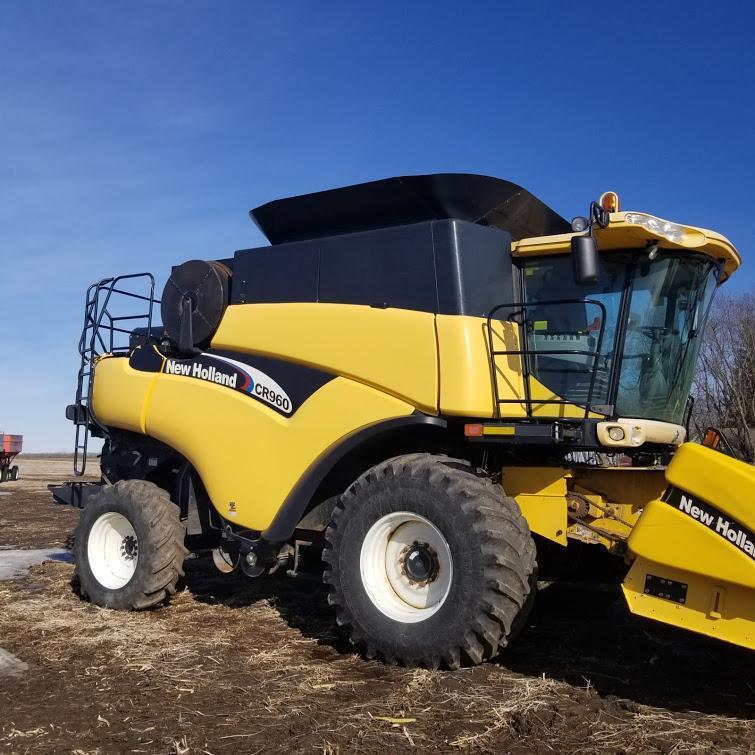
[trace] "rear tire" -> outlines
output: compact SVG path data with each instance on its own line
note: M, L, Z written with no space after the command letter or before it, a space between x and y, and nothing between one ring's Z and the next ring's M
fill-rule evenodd
M0 482L5 482L8 478L9 470L7 466L3 466L1 467L0 468Z
M17 481L19 478L19 467L15 464L10 470L9 479L13 481Z
M142 610L167 602L175 592L178 579L184 574L183 561L188 552L184 545L185 532L178 507L171 501L168 493L152 483L141 480L126 480L104 487L82 511L76 533L74 550L80 594L91 602L104 607L122 610Z
M535 545L516 502L488 479L477 475L467 462L428 454L413 454L385 461L361 476L339 500L326 533L324 581L330 586L329 601L336 609L338 623L348 629L352 642L363 648L367 656L411 666L458 668L463 663L477 664L496 655L520 630L532 605L531 597L536 579Z

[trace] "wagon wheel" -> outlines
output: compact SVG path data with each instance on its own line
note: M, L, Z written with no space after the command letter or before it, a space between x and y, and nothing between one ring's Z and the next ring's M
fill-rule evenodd
M10 470L9 475L9 479L13 481L17 481L19 477L19 467L15 464Z
M0 469L0 482L5 482L8 478L9 471L7 466L3 465Z

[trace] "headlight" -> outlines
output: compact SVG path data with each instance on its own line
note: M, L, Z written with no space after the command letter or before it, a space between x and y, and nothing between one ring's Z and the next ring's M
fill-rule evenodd
M622 441L625 437L625 433L622 427L618 426L612 426L608 432L610 439L616 442Z
M641 213L626 213L625 218L626 222L638 225L646 229L656 235L664 238L672 242L680 243L683 237L685 232L683 227L679 225Z

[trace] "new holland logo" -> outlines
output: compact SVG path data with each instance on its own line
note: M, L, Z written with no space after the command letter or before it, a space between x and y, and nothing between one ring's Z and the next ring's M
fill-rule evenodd
M684 513L718 534L751 558L755 560L755 536L747 528L732 520L704 502L696 500L692 497L675 488L669 492L666 500Z
M170 359L166 363L165 371L169 374L188 376L227 386L233 388L237 388L238 377L237 373L231 374L219 370L213 365L206 367L199 362L188 363Z
M233 389L251 396L267 404L284 415L291 414L293 407L291 399L279 384L263 372L251 366L223 356L203 353L192 360L166 359L164 369L166 374L195 378Z

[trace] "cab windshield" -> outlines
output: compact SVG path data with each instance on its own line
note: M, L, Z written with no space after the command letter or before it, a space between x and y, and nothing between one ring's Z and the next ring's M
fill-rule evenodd
M532 376L564 399L600 413L682 423L701 336L719 274L719 265L705 257L662 252L653 262L642 252L621 252L602 255L600 277L596 283L584 285L574 282L570 255L536 259L522 264L524 300L528 305L525 325Z

